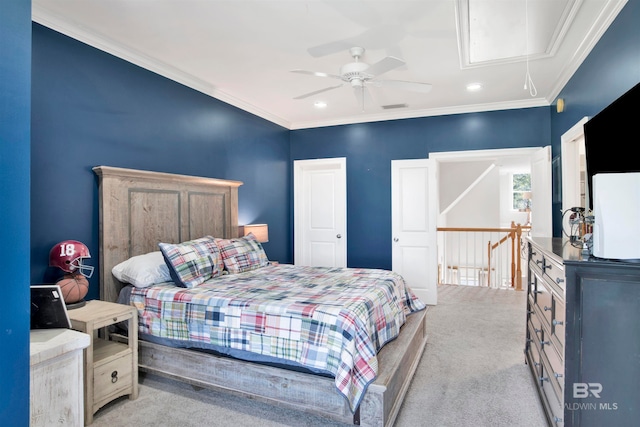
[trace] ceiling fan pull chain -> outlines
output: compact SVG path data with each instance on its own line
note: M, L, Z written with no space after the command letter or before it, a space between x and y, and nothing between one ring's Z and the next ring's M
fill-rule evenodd
M525 0L525 45L526 53L526 71L524 87L525 90L529 89L529 93L534 98L537 94L537 90L534 84L530 74L529 67L529 45L528 38L529 34L528 21L528 0Z

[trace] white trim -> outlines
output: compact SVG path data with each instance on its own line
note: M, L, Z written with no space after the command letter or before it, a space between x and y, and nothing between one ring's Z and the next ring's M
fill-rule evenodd
M571 207L579 206L579 202L580 184L579 179L576 179L580 168L579 161L579 147L576 142L584 138L584 131L583 127L590 117L584 117L580 120L561 136L561 164L562 186L562 212Z

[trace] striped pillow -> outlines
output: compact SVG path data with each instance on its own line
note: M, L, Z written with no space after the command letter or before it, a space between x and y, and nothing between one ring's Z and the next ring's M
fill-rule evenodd
M197 286L209 279L221 275L224 267L219 249L216 243L216 239L210 236L206 236L201 238L177 244L159 243L160 249L164 257L170 273L176 285L181 287L190 288Z
M257 240L253 233L250 233L243 237L232 239L217 239L217 243L223 260L224 266L229 273L238 273L252 270L266 266L269 262L261 244Z

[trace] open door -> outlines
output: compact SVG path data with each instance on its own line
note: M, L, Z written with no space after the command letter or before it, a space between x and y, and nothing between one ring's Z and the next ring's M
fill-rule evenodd
M551 146L546 146L533 154L531 164L531 179L532 205L531 210L532 220L531 237L553 237L552 216L552 180L551 157Z

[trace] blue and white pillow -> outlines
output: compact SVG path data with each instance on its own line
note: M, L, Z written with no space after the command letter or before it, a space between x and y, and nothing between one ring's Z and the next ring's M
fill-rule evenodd
M225 268L231 274L257 269L268 265L269 261L262 246L257 240L253 233L250 233L243 237L231 239L217 239L217 242Z
M191 288L199 285L211 278L216 277L222 274L224 266L216 240L213 236L206 236L201 238L177 244L159 243L159 247L164 257L170 273L176 285L187 288Z

